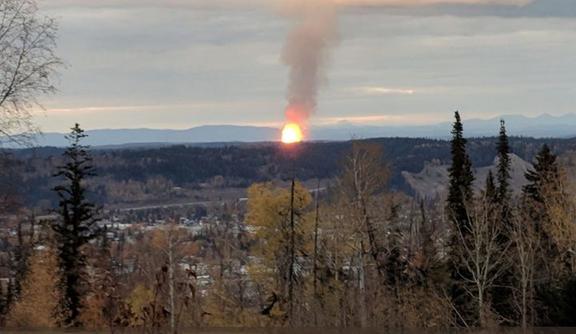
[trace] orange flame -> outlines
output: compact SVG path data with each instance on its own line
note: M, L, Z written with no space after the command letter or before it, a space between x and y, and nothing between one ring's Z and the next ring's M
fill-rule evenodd
M282 136L281 141L285 144L292 144L301 142L303 139L303 133L301 127L296 123L289 123L284 126L284 127L282 131Z

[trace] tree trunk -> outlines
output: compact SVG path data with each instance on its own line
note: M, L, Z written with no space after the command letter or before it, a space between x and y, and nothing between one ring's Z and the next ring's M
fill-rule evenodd
M359 272L358 278L359 298L359 304L360 328L364 328L368 327L367 315L366 302L367 298L366 293L366 289L365 270L362 247L360 251L359 258L358 268Z
M290 263L289 267L288 284L289 314L289 322L291 326L294 326L294 301L293 303L294 295L294 280L295 258L295 214L294 210L295 190L295 177L293 177L291 187L290 210Z
M486 325L486 321L484 311L484 301L483 294L484 294L483 290L480 286L478 292L478 315L480 328L484 328Z
M314 238L314 243L313 266L313 304L315 309L313 310L314 318L314 326L317 327L318 325L319 297L317 289L317 285L318 259L318 241L319 219L319 198L320 181L318 181L318 185L316 190L315 207L315 215Z
M176 318L175 295L175 289L174 284L175 286L174 267L174 258L173 260L174 254L174 244L171 235L169 238L169 252L168 250L169 266L168 270L169 276L169 288L170 310L170 325L171 333L174 334L176 333Z

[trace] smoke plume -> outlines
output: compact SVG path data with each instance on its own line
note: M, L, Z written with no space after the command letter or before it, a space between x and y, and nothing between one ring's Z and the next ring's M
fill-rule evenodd
M291 6L286 8L290 14L295 16L296 22L288 37L283 50L283 61L290 69L287 97L288 101L286 112L286 118L289 123L297 123L305 127L308 119L315 109L317 104L318 91L324 79L324 70L329 52L336 40L336 7L332 0L318 0L296 3L292 2Z
M337 9L341 7L358 6L422 6L455 4L464 5L485 5L522 6L530 3L534 0L283 0L283 8L289 15L294 17L295 24L288 37L283 50L283 61L290 69L290 73L287 96L288 104L286 111L286 123L296 123L305 128L311 115L316 110L318 92L324 80L324 72L330 49L336 44L337 34Z

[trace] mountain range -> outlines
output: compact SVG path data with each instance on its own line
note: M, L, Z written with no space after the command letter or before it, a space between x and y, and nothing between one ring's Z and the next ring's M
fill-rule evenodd
M184 130L162 129L103 129L85 131L88 135L87 144L95 146L128 146L147 145L186 144L244 142L257 142L278 141L280 129L269 127L222 125L212 125L196 127ZM505 115L501 117L488 119L470 119L464 121L465 133L466 137L484 137L498 135L500 118L505 120L509 135L540 138L550 137L561 138L576 137L576 113L559 116L545 114L535 117L529 117L518 115ZM322 141L335 141L348 140L352 138L409 137L445 139L449 137L452 126L450 122L441 122L436 124L412 126L362 126L349 123L342 123L332 126L311 127L309 140ZM67 142L63 133L45 133L37 138L38 146L52 146L59 147L66 146Z

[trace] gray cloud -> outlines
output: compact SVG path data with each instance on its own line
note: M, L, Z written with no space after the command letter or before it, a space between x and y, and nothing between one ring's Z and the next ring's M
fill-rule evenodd
M393 7L385 9L388 14L418 16L438 16L442 15L463 16L491 16L514 17L572 17L576 16L576 7L573 0L534 0L520 6L508 5L481 5L453 4L437 4L433 5L407 8L405 7ZM374 10L369 8L353 8L349 10L351 11L368 13Z
M379 6L388 13L403 15L448 15L471 16L512 16L553 17L571 17L576 16L576 7L573 0L331 0L346 6L346 11L362 11L362 7L369 7L370 12L374 11L373 6ZM277 9L281 3L297 3L303 0L161 0L60 0L39 0L42 7L48 9L73 8L88 8L92 9L105 8L159 8L163 9L172 8L199 10L236 10L250 8L260 8Z

